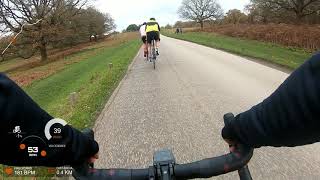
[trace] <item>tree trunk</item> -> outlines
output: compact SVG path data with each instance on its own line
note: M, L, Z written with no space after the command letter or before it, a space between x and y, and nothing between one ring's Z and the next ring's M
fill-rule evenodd
M296 15L296 23L298 24L302 24L304 21L304 16L303 12L297 12Z
M295 9L297 24L301 24L303 22L304 18L305 14L304 16L303 10L304 12L304 7L303 7L305 4L305 2L300 0L298 1L297 2Z
M204 27L204 22L202 21L200 21L201 29L202 31Z
M44 37L41 38L40 47L39 48L41 57L41 61L46 61L48 58L46 44Z
M265 16L261 17L264 18L262 20L263 24L267 24L268 22L268 18Z

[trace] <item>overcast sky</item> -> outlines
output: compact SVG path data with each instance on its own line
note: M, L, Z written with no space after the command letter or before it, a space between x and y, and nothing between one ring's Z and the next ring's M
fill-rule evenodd
M103 12L109 12L114 19L117 25L117 30L120 31L126 28L130 24L140 24L147 20L151 17L155 17L161 26L168 24L174 24L179 18L177 14L177 10L181 4L182 0L96 0L93 4L96 8ZM238 9L243 10L245 5L249 3L249 0L218 0L225 12L231 9Z

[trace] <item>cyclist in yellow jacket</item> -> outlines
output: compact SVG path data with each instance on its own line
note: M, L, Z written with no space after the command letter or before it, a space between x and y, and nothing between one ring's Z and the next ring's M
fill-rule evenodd
M159 54L159 49L158 51L160 39L160 27L158 23L159 22L156 22L155 18L150 18L150 20L151 21L147 22L146 27L147 39L149 52L151 52L151 44L152 40L155 40L156 42L156 52L158 56Z

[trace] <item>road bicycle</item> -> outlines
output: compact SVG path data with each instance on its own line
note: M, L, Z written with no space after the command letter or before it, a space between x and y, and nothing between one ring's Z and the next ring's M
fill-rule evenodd
M229 173L237 170L241 180L252 180L252 178L247 164L250 160L253 154L253 149L244 145L239 144L234 147L234 151L222 156L210 158L199 161L186 164L177 164L174 156L171 150L166 149L155 152L153 158L153 165L144 169L97 169L93 168L93 164L84 163L83 166L75 167L73 173L73 177L78 180L182 180L200 178L209 178ZM228 123L226 116L233 116L231 113L224 116L225 124ZM91 130L91 131L85 133L93 138L93 131Z
M148 53L147 58L148 60L153 63L153 68L156 69L156 62L157 58L156 47L155 48L156 41L153 39L152 38L151 45L151 49L152 50L148 51L147 55Z

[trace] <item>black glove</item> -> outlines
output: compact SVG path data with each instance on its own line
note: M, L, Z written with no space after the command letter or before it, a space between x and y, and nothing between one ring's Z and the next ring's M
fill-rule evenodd
M75 171L73 172L73 176L77 179L76 177L85 176L86 176L89 171L89 169L94 167L94 164L91 162L89 162L86 160L84 161L80 164L75 165L71 166L73 167ZM84 129L82 132L85 136L89 138L93 141L95 142L94 139L94 133L92 129ZM96 153L91 155L91 157L95 155L97 153L99 152L96 152Z
M222 135L223 139L227 140L229 142L240 143L238 137L237 139L235 131L233 125L233 124L235 120L235 118L233 114L231 113L229 113L224 115L224 120L225 126L222 130ZM241 144L243 144L242 141Z

